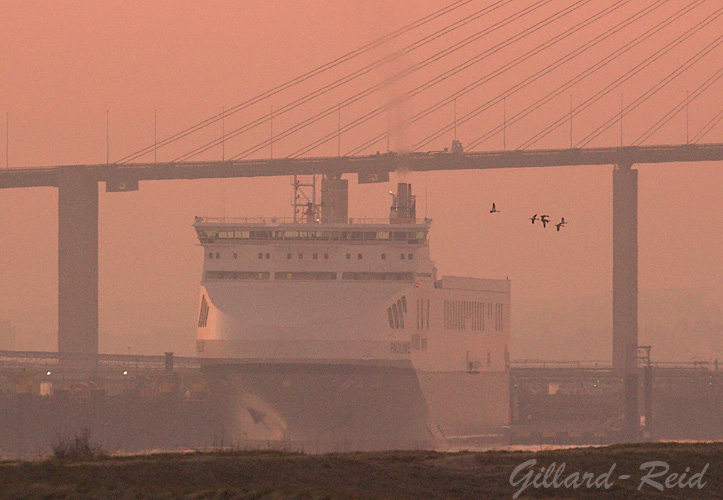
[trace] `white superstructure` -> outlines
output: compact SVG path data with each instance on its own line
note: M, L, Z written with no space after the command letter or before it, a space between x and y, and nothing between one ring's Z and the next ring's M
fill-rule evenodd
M400 183L387 221L347 219L346 212L346 181L324 178L320 210L312 201L297 220L197 218L194 225L205 254L197 333L197 353L225 383L225 397L235 399L233 425L241 438L375 442L371 447L383 447L384 435L394 431L395 420L413 418L418 424L413 433L401 428L402 441L423 441L442 436L490 433L506 424L508 413L508 354L510 311L510 281L437 276L427 243L431 220L416 221L415 200L409 184ZM316 416L294 414L314 412L319 403L326 407ZM351 419L353 430L334 432ZM349 413L350 400L363 406ZM327 395L307 386L326 387ZM339 413L327 406L343 405ZM378 408L365 417L370 406Z

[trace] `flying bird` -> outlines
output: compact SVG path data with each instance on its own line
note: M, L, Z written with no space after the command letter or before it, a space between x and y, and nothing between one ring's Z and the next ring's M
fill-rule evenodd
M544 229L549 221L549 215L541 215L540 218L541 223L542 221L543 227Z
M563 216L558 224L555 224L557 231L560 231L560 228L566 225L566 221L565 220Z
M492 208L490 211L490 213L497 213L500 211L496 209L496 206L494 202L493 201Z
M532 223L533 224L534 224L536 220L540 220L541 219L537 218L537 214L534 214L530 219Z

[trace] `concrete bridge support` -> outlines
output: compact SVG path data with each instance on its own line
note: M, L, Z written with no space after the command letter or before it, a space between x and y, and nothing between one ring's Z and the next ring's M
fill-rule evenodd
M58 171L58 220L59 224L58 245L58 352L63 357L70 360L85 360L93 364L98 351L98 181L92 170L82 167L60 167Z
M638 221L637 205L638 199L638 171L633 169L631 163L617 165L613 172L613 355L613 368L616 374L624 380L624 423L627 436L631 439L636 439L639 431L637 350L638 346Z

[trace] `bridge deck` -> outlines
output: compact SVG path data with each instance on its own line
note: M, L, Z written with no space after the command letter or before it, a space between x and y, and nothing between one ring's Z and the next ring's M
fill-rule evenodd
M365 156L304 158L290 159L157 163L69 165L46 167L15 168L0 170L0 188L45 187L58 187L58 170L82 167L92 172L99 182L114 181L134 181L219 178L301 175L314 173L322 174L387 173L401 168L414 171L457 170L631 164L713 161L723 161L723 144L690 144L686 145L671 145L539 150L522 150L460 153L436 152L403 154L389 153Z

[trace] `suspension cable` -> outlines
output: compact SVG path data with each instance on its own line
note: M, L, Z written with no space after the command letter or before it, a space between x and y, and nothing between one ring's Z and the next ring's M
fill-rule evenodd
M723 13L723 8L674 39L643 60L625 74L621 76L576 107L572 114L573 117L579 114L614 89L647 67L712 22ZM574 84L580 81L640 43L661 31L703 3L704 0L696 0L674 13L630 42L580 74L569 83ZM516 115L505 124L496 126L489 132L470 143L468 147L473 148L502 131L504 127L517 122L548 101L553 97L560 94L572 86L565 84ZM520 145L517 149L526 149L548 135L570 119L571 115L568 113L539 131L532 137Z
M575 147L584 147L601 134L620 119L628 114L639 106L649 98L654 95L676 78L699 61L723 42L723 35L721 35L685 62L662 80L658 82L627 106L619 113L609 119L599 126L578 142Z
M528 86L596 45L629 24L631 19L636 20L663 4L657 2L646 7L631 18L626 18L614 27L599 35L553 62L533 75L490 100L465 114L462 118L457 120L457 124L464 123L511 95ZM619 3L600 12L571 29L552 39L548 43L556 43L603 17L623 5ZM421 140L413 147L414 151L428 144L453 128L455 123L450 123Z
M458 21L407 46L398 52L384 57L352 72L283 106L275 112L274 116L278 116L294 109L351 81L372 71L397 58L402 54L407 54L481 17L510 3L515 0L498 0L498 1ZM264 123L270 119L269 115L265 115L241 126L224 135L180 156L172 161L183 161L215 147L225 140L235 137ZM404 71L395 75L386 81L366 89L352 97L327 109L328 114L320 113L307 120L310 124L375 92L389 83L405 76L408 72ZM414 66L431 64L435 60L459 49L478 39L477 35L473 35L426 59ZM538 4L548 3L552 0L538 0ZM231 159L236 159L244 154L244 152ZM264 143L270 144L270 139ZM275 141L280 138L276 136Z
M474 0L457 0L438 10L366 44L318 67L243 102L223 112L201 121L155 144L141 149L118 160L114 163L126 163L146 154L159 147L165 146L218 121L229 115L241 110L281 92L376 48L409 32L441 17L473 1Z
M669 111L631 144L634 145L640 145L666 124L688 105L707 90L711 86L719 80L723 74L723 68L721 68L704 82L689 95Z
M439 60L479 39L508 25L546 4L552 0L538 0L537 2L473 35L442 50L412 66L403 70L384 81L366 89L336 105L330 107L303 121L292 126L273 139L275 142L311 125L347 106L375 92L384 88L391 83L400 79L430 64ZM479 62L491 53L493 48L477 55L443 74L448 75L455 74L470 66L470 61ZM237 154L233 159L244 158L266 147L272 142L270 138ZM517 39L508 39L505 43L510 44ZM415 91L421 87L431 86L430 82L418 87ZM382 106L372 111L384 110ZM577 0L584 3L590 0ZM342 130L333 133L338 135ZM344 131L349 129L346 124Z
M542 28L586 4L589 0L578 0L578 1L517 34L504 42L499 43L473 59L477 62ZM453 102L452 100L516 66L552 45L561 39L559 36L530 51L491 73L454 95L447 98L434 106L439 107L445 103ZM408 97L413 97L464 69L470 67L467 61L461 65L417 87L408 93ZM346 126L346 130L353 128L371 119L389 109L389 104L377 108L359 118ZM305 148L294 153L291 157L297 157L332 139L334 135L330 134L319 139ZM345 155L352 155L364 149L369 144L373 144L389 133L384 132L361 146L350 151ZM426 110L413 116L410 122L415 122L430 113L430 107ZM599 13L591 20L589 19L576 25L575 28L598 19ZM631 0L619 0L614 9L618 8ZM569 31L561 37L569 36L575 31ZM607 8L607 14L611 8Z
M716 115L693 136L690 143L696 144L712 130L719 123L723 120L723 110L722 110Z

